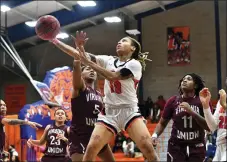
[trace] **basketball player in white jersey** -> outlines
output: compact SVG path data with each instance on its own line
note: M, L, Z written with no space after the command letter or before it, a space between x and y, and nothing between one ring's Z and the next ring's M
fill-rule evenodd
M142 64L144 68L144 56L141 52L141 46L136 40L130 37L123 38L117 43L116 51L119 57L101 55L97 56L83 52L83 47L86 40L86 35L82 32L77 34L76 44L80 49L75 49L63 43L56 39L52 41L56 46L69 55L75 57L79 57L82 62L96 71L105 78L104 93L105 112L99 114L98 120L87 147L83 160L86 161L94 161L98 153L103 147L106 144L112 139L112 137L122 130L126 130L131 138L149 161L156 161L158 158L151 141L151 136L146 126L140 113L138 113L138 101L136 92L139 81L142 75ZM96 60L97 64L92 61L92 60Z
M227 125L226 106L226 93L223 89L219 91L220 96L220 100L218 101L214 115L213 116L209 107L209 103L211 98L211 94L208 89L209 88L204 88L200 93L200 99L202 103L206 122L207 122L209 128L213 133L216 129L217 130L217 134L216 143L217 146L215 156L213 160L214 161L227 161L226 153L227 155L226 148L226 141L227 135L226 133L227 129Z

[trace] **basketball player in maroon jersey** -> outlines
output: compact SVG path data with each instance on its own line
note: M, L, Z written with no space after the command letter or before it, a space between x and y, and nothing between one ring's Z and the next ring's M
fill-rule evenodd
M65 123L67 117L65 111L62 109L60 108L56 110L54 114L55 118L55 120L54 124L50 125L47 125L42 136L40 140L32 140L32 136L27 142L28 146L30 147L35 145L40 146L45 144L46 142L46 147L44 152L44 156L42 157L41 162L52 162L50 161L59 162L65 162L69 160L67 151L68 141L69 132L69 128Z
M153 144L156 145L158 136L160 136L171 119L173 120L172 132L168 143L167 162L202 162L205 158L205 145L204 140L205 134L204 129L209 130L206 122L204 118L203 109L199 96L199 92L204 88L204 83L200 76L193 73L192 74L188 74L183 77L180 81L179 85L180 95L171 97L167 102L165 106L163 114L159 122L156 127L156 128L152 137Z
M96 72L88 66L81 67L80 61L75 59L73 66L74 67L73 72L73 91L71 103L72 107L72 115L73 113L72 121L70 129L70 145L69 149L72 161L82 161L85 150L87 146L93 130L99 114L103 108L103 104L101 95L95 88L95 82L97 78ZM115 161L111 151L109 145L106 145L100 152L98 156L104 161Z
M5 132L4 125L8 124L11 125L28 125L32 127L33 128L38 129L38 127L42 127L43 126L37 123L23 120L17 119L8 119L4 116L6 116L7 109L6 104L3 100L0 99L0 158L1 160L1 155L3 151L5 143Z

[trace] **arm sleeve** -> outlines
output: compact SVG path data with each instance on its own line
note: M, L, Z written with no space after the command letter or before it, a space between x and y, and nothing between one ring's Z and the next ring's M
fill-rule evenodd
M127 63L126 64L125 68L131 71L131 72L135 79L139 80L141 78L142 74L142 67L139 61L135 60L132 60Z
M172 98L168 99L165 105L164 110L162 116L163 120L164 119L170 120L172 118L174 110L174 105L175 107L174 102L176 100L176 96L173 96L175 97L170 97Z
M129 69L125 68L124 68L120 70L120 74L122 77L126 77L132 74L132 73Z
M97 55L96 58L97 64L104 68L106 68L108 61L113 58L113 56L101 55Z
M205 119L210 130L213 132L217 129L219 121L219 113L221 106L219 101L217 104L217 106L216 110L214 114L215 115L212 115L210 107L209 109L203 109L204 113Z

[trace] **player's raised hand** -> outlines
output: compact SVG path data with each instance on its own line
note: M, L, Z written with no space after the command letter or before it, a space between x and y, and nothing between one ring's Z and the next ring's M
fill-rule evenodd
M27 142L28 147L31 148L33 145L32 141L32 137L31 135Z
M64 140L62 141L68 142L68 139L63 135L65 134L60 133L59 135L58 133L56 139Z
M31 126L31 127L36 129L37 131L38 129L38 127L42 127L42 125L35 122L28 121L27 124L27 125Z
M76 47L85 46L85 45L89 38L87 38L87 36L86 32L80 31L81 32L77 31L76 33L76 37L75 37L71 35L71 36L73 39Z
M226 93L224 89L220 89L222 90L219 90L220 100L220 104L225 110L226 108Z
M204 109L208 109L209 107L209 103L211 98L211 94L208 88L203 88L200 92L199 94L200 100L202 104Z
M79 51L80 59L81 60L83 64L88 65L89 61L90 61L86 55L86 54L85 50L83 46L81 46L76 49Z

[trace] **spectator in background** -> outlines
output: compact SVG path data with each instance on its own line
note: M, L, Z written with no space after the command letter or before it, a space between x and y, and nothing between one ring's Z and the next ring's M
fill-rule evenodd
M132 158L134 157L135 153L135 145L133 141L132 142L131 138L126 138L128 139L124 141L122 145L123 151L125 155L126 156Z
M166 101L162 95L158 96L158 101L157 99L156 104L158 104L158 107L159 105L161 116L164 109L164 107L166 103Z
M15 150L15 146L14 145L10 145L9 148L8 153L9 151L10 157L10 162L19 162L18 152Z
M10 154L6 151L3 151L2 154L2 159L1 157L0 162L10 162L9 155Z
M123 148L122 145L124 140L125 142L126 138L122 132L121 132L118 134L117 135L115 139L115 143L112 151L113 151L114 154L117 150L121 150L123 153Z
M148 116L149 117L151 115L151 111L153 108L154 103L153 102L151 98L152 97L148 97L145 103L145 118L146 120Z
M160 118L161 114L160 116L161 113L160 112L160 106L156 103L155 103L151 112L151 122L154 123L158 122Z
M207 133L206 137L207 141L206 148L206 157L205 162L212 162L213 159L215 155L217 145L216 147L216 145L217 131L213 132L215 133Z

